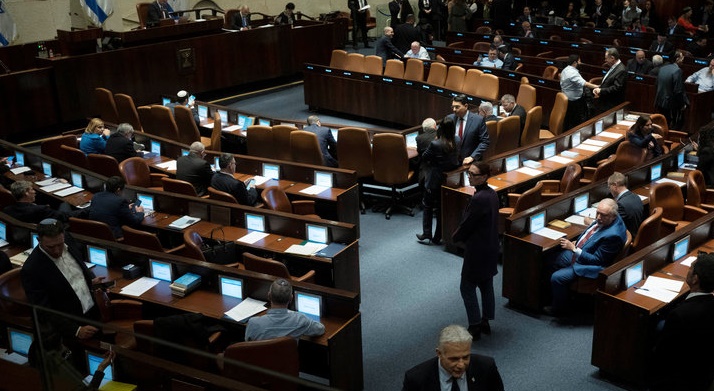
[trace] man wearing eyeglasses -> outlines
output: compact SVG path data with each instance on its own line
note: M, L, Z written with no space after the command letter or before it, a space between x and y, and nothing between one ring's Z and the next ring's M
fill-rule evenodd
M176 179L186 181L192 184L195 189L199 197L207 194L207 189L213 176L213 172L209 163L204 159L205 155L205 146L197 141L190 146L188 155L180 157L177 161L176 175Z
M258 198L257 192L254 186L254 180L249 180L246 184L234 178L236 170L236 162L234 156L229 153L225 153L220 156L218 163L221 170L212 175L211 186L217 190L231 194L241 205L253 206L256 202Z

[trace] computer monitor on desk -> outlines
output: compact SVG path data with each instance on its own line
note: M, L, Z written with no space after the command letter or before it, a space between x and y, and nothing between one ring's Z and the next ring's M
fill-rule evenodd
M574 197L573 202L573 214L577 214L583 211L589 207L589 193L585 193Z
M333 187L333 174L329 172L319 171L315 171L314 174L314 184L318 186L326 187L331 188Z
M150 145L150 152L156 156L160 156L161 154L161 144L160 142L155 140L151 140Z
M86 360L88 369L88 373L90 376L94 375L98 367L104 359L102 355L87 351L86 352ZM113 367L111 364L106 367L104 371L104 375L102 383L106 381L112 381L114 378L114 374Z
M546 144L543 147L543 159L547 159L553 156L555 156L556 152L556 144L557 143L554 142Z
M42 167L44 175L48 177L51 177L52 175L52 164L49 162L44 162L43 160L42 165Z
M208 117L208 107L204 105L197 105L197 110L199 118L202 121L206 120Z
M577 131L573 133L571 137L571 143L570 147L573 148L574 148L580 144L581 142L581 136L580 131Z
M266 230L265 217L262 215L249 213L245 213L245 225L247 230L252 231L265 232Z
M271 126L271 123L269 119L264 119L260 118L258 122L260 126ZM334 136L334 133L333 134ZM336 140L336 137L335 138Z
M409 147L413 148L417 148L417 141L416 141L418 134L419 133L415 131L410 133L406 135L406 146Z
M142 207L143 207L146 214L153 212L155 209L154 200L154 196L148 194L136 193L137 201L140 201Z
M171 103L171 99L167 97L162 97L162 104L163 106L167 106Z
M167 262L150 259L150 267L151 277L160 280L169 282L169 283L173 281L173 277L172 264Z
M74 186L79 187L83 187L83 182L81 173L75 171L71 171L71 181Z
M100 265L98 266L108 267L108 254L106 249L91 245L87 245L88 255L88 259L91 264Z
M595 121L594 127L595 135L599 134L600 133L604 130L604 123L603 119L601 119L596 122Z
M15 152L14 160L14 164L18 166L23 166L25 165L24 154L23 152Z
M530 233L536 232L545 227L546 214L545 210L540 212L533 215L529 218L529 229Z
M276 164L264 163L262 164L263 172L263 176L267 178L278 180L280 179L280 166Z
M660 179L661 178L662 168L662 163L658 163L651 166L650 173L650 181L655 181Z
M306 224L307 240L311 242L321 243L326 244L329 242L329 232L328 227L318 225L310 224Z
M688 253L689 249L690 236L689 235L675 242L673 246L672 257L672 262L677 261L683 257Z
M218 283L220 293L225 296L236 298L242 300L243 296L243 280L239 278L224 276L226 275L218 275Z
M12 327L8 327L8 345L10 353L16 353L23 356L27 357L29 354L29 350L34 338L32 334L28 332L22 331Z
M509 172L518 169L520 165L519 156L518 154L514 155L506 158L504 163L505 167L504 172Z
M227 110L222 110L220 109L216 111L220 114L219 115L221 120L222 125L228 125L229 121L228 120L228 114Z
M632 287L644 278L644 270L643 265L644 261L639 261L639 262L631 266L626 269L624 275L623 273L625 289Z
M295 293L295 307L296 311L304 314L312 319L319 321L322 311L322 300L320 296L297 291Z

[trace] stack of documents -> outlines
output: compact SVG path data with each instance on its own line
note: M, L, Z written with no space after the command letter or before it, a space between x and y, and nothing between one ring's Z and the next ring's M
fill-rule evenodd
M159 283L159 280L151 278L146 277L142 277L134 282L126 286L122 289L120 293L122 294L134 296L140 296L147 291Z
M305 244L299 245L293 245L286 249L284 253L288 253L302 255L313 255L328 246L325 244L313 242L306 242Z
M247 296L243 301L228 311L225 312L225 315L234 320L239 322L247 318L266 310L265 306L266 302L253 299Z
M560 238L566 236L566 233L565 233L545 227L531 233L533 234L549 238L555 240Z
M172 222L168 227L169 228L173 229L182 230L200 221L201 219L197 217L193 217L186 215Z
M589 225L584 222L585 217L595 219L597 211L596 207L590 207L581 211L576 215L572 215L565 219L565 221L573 224L584 225Z
M201 276L193 273L187 273L182 276L169 285L173 296L183 297L190 293L199 287L201 283Z
M683 286L684 281L651 276L649 276L642 287L635 290L636 293L653 298L660 301L667 303L671 302L675 298L676 298Z
M311 186L306 188L300 191L300 193L308 194L310 195L314 195L322 193L324 191L329 189L330 188L323 186L313 185Z

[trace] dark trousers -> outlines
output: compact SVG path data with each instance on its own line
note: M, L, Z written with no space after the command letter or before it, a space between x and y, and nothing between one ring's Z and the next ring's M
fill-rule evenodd
M366 46L368 44L367 27L366 28L367 20L367 16L366 11L362 12L353 12L352 15L353 24L352 37L353 44L356 48L357 44L357 31L360 30L363 42Z
M568 101L568 106L565 117L563 131L566 131L586 121L588 117L587 114L587 106L585 97L580 97L582 98L572 101Z
M440 189L424 189L422 202L424 211L423 212L423 235L434 239L434 241L440 241L442 234L441 230L440 195ZM436 229L432 237L432 222L434 215L434 210L436 210Z

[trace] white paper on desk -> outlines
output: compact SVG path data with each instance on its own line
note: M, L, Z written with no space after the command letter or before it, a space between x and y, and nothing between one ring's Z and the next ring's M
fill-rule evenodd
M246 297L243 301L231 309L225 312L225 315L235 320L236 321L240 321L247 318L266 310L265 306L266 302L257 300L249 297Z
M587 144L592 145L599 146L601 147L607 145L608 143L607 141L595 140L590 138L583 141L583 144Z
M258 186L259 186L265 183L270 180L270 178L258 175L257 175L252 178L255 180L255 185Z
M586 217L593 218L593 219L596 217L597 211L596 207L589 207L579 212L578 215Z
M555 155L545 160L551 161L562 164L566 164L566 165L572 162L573 160L568 158L556 155Z
M648 200L648 197L647 196L639 195L638 193L638 195L642 201L644 201Z
M518 169L515 171L531 176L537 176L543 174L543 172L538 170L527 167L522 167Z
M1 359L12 362L19 365L23 365L27 363L28 362L28 358L17 353L15 352L9 353L8 354L6 349L0 349L0 359Z
M241 130L242 128L238 125L231 125L221 129L223 130L221 131L228 132L232 132L236 130Z
M598 136L609 138L618 139L622 137L622 135L612 132L604 131L600 133L599 132Z
M242 237L237 239L238 242L241 242L249 244L253 244L262 239L268 236L270 234L266 233L257 231L253 231L248 234Z
M60 180L50 177L41 181L35 182L35 185L42 187L50 185L58 182Z
M629 127L633 126L635 123L635 121L623 120L621 120L617 122L617 125L621 125Z
M12 173L16 175L25 172L31 171L31 168L26 166L24 166L22 167L14 168L10 170Z
M79 187L73 186L70 187L62 190L61 190L55 193L54 194L60 197L63 197L83 191L84 189Z
M686 183L684 182L674 180L667 178L662 178L654 182L657 183L665 183L670 182L668 183L673 183L681 187L685 186Z
M566 222L572 223L570 224L586 225L584 221L584 217L582 216L576 215L572 215L565 219Z
M310 195L314 195L322 193L324 191L329 189L330 188L323 186L313 185L300 191L300 193L308 194Z
M541 229L535 232L533 232L533 234L545 237L551 239L555 240L560 238L566 236L566 233L548 228L541 228Z
M176 160L172 160L162 163L156 165L156 166L162 169L169 171L176 171L177 167L177 162Z
M596 152L602 149L602 147L590 144L581 143L581 144L574 148L581 149Z
M287 250L286 248L285 253L289 253L301 255L313 255L327 246L326 244L310 242L308 242L303 245L291 245Z
M688 267L691 267L693 262L698 258L694 256L690 256L681 262L681 265Z
M671 302L675 298L676 298L679 293L666 290L658 289L651 290L641 289L636 289L635 292L641 295L647 296L660 301L667 303Z
M40 190L45 192L50 193L72 186L71 184L67 183L57 183L47 186L41 187Z
M684 283L684 281L665 278L653 276L649 276L646 280L642 288L646 289L653 290L659 289L666 290L678 293L681 289Z
M142 277L134 282L124 287L119 293L134 296L139 296L141 295L159 283L159 280L147 277Z

